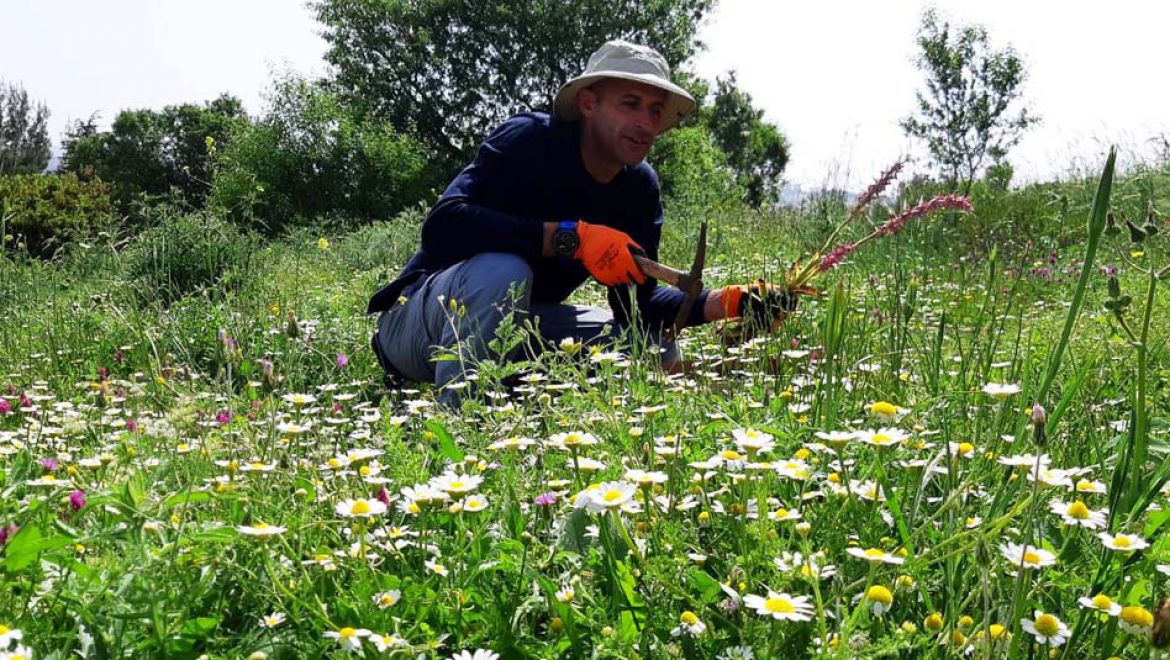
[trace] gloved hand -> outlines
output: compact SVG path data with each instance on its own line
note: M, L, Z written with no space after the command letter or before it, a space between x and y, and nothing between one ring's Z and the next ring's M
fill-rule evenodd
M579 260L596 280L606 286L614 286L634 282L641 284L647 280L635 262L631 250L635 249L641 252L642 248L628 234L607 226L578 221L576 230L579 240L579 246L572 258Z
M769 284L763 278L745 285L731 285L723 287L721 292L724 318L742 318L750 323L769 328L774 322L782 319L784 315L796 309L799 298L795 292L789 292L778 286Z

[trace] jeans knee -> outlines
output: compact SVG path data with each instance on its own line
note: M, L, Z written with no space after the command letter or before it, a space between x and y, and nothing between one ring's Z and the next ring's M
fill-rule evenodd
M466 266L466 281L474 288L485 292L498 302L505 300L513 289L523 302L528 301L533 275L532 268L524 258L513 253L480 253L468 260Z

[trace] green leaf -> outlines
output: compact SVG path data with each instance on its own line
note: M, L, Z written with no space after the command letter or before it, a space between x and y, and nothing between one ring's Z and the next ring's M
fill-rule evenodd
M166 499L164 503L165 508L172 508L178 505L185 504L205 502L212 500L211 494L207 492L181 492L173 495Z
M464 454L457 446L453 438L443 425L433 419L425 423L425 427L436 436L439 444L439 452L445 457L454 462L460 462L464 459Z
M188 620L181 626L180 633L184 636L199 639L203 639L209 636L215 629L218 625L220 621L220 617L200 617Z
M643 608L645 604L637 590L637 582L631 571L626 563L622 561L614 561L613 564L615 577L629 607L633 609L639 609Z
M227 527L222 527L203 530L193 533L189 537L190 540L198 543L230 543L235 541L240 536L234 529Z
M34 525L28 525L21 528L15 536L7 542L3 565L8 573L17 573L33 562L39 554L42 535L38 527Z
M692 568L689 573L689 577L692 587L700 593L701 601L706 604L712 604L721 600L723 592L718 582L711 576L704 571L698 568Z
M584 508L576 508L570 514L561 532L560 545L566 549L581 555L586 554L590 541L586 535L586 528L589 522L589 517Z

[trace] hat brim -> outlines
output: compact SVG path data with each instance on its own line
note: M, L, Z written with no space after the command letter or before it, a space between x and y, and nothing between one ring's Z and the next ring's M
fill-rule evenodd
M554 100L553 109L556 117L568 120L579 120L581 116L576 101L577 92L601 80L609 78L627 80L644 84L664 90L669 93L663 109L663 125L660 132L664 132L676 126L694 111L697 105L694 99L686 90L657 76L615 71L582 75L567 82L559 89Z

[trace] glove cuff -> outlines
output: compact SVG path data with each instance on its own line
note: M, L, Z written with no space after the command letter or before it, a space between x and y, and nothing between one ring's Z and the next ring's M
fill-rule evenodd
M738 285L726 285L721 290L721 306L724 319L732 319L742 317L742 311L743 297L745 292L744 288Z

